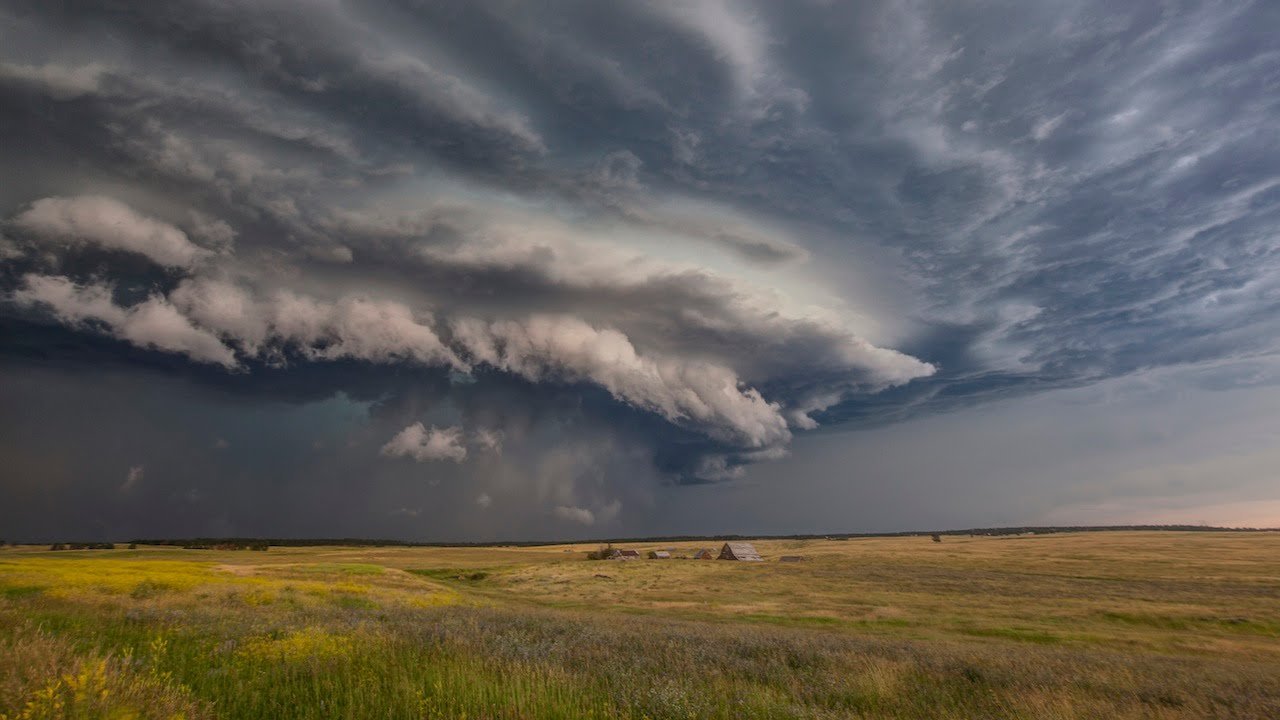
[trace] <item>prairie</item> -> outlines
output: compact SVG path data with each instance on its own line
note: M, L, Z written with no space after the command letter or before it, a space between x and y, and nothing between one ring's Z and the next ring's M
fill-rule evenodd
M758 540L764 563L683 560L586 561L590 545L467 548L273 547L268 553L154 548L54 552L32 546L0 549L0 718L985 718L1280 718L1280 533L1105 532L1003 537L915 537L812 541ZM711 543L627 544L639 550L674 547L678 556ZM781 555L802 555L802 562L778 563Z

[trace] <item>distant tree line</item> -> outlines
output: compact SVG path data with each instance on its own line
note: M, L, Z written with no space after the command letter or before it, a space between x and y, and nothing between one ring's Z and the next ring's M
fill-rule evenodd
M232 551L248 550L253 551L267 551L269 548L269 543L264 540L245 540L241 541L233 541L206 543L200 542L185 543L181 546L185 549L198 550L209 550Z
M52 551L73 550L108 550L115 549L115 544L111 543L54 543L48 548Z
M935 531L902 531L898 532L771 535L683 535L575 540L578 544L646 543L753 540L843 540L880 537L929 537L933 535L970 536L1006 536L1030 534L1130 531L1233 532L1275 531L1280 528L1233 528L1202 525L1118 525L1114 526L1029 526L978 528ZM194 549L236 549L265 550L268 546L289 547L337 546L366 547L532 547L564 544L567 540L484 541L450 542L357 538L241 538L190 538L138 539L130 541L131 548L141 545L167 546ZM115 546L111 543L53 543L59 549L109 549Z

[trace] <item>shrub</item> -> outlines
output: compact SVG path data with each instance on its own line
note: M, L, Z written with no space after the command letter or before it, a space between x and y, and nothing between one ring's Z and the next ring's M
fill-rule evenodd
M604 546L600 546L597 550L587 552L587 556L589 560L603 560L611 558L615 552L611 543Z

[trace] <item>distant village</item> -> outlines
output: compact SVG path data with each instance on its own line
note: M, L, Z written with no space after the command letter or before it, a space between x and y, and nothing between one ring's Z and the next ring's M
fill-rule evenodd
M644 557L637 549L616 548L611 545L587 553L588 559L622 561L639 560L645 557L652 560L686 559L701 560L719 560L752 562L764 559L750 542L731 541L723 544L718 553L713 548L698 548L691 553L679 551L675 548L650 550ZM795 562L803 560L802 556L789 555L778 558L782 562Z

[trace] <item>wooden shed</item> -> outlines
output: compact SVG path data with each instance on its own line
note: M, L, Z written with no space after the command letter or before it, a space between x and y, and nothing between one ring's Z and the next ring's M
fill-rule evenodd
M664 550L655 550L649 552L648 555L649 559L671 559L671 552Z
M641 557L639 551L632 549L621 549L616 556L617 559L626 560L638 559Z
M722 547L718 559L723 560L748 561L762 561L762 559L751 543L741 542L726 542Z
M711 560L716 559L716 555L713 550L706 548L702 548L693 553L692 559L699 560Z

